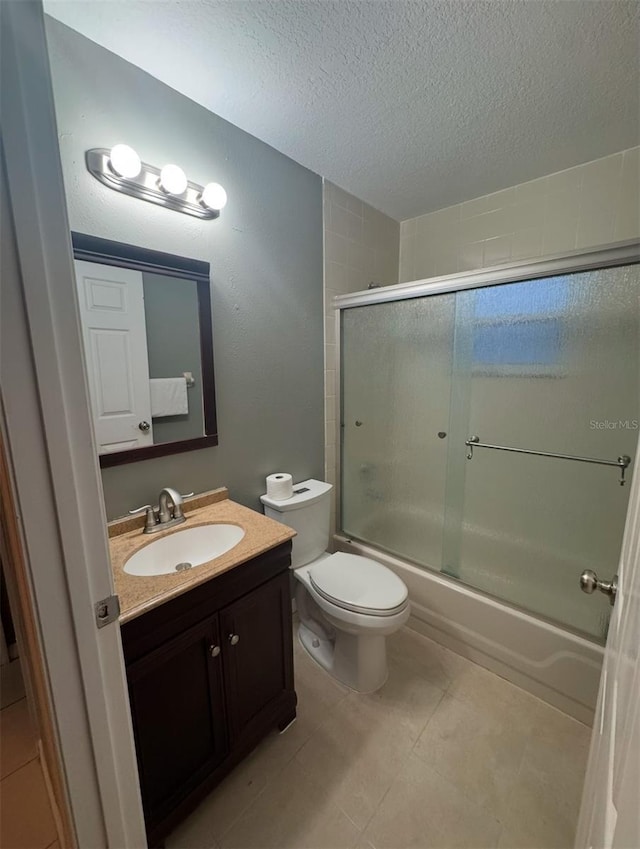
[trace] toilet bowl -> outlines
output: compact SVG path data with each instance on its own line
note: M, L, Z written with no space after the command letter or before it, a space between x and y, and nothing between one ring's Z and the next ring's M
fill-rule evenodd
M293 542L292 567L296 581L295 598L300 621L298 635L301 644L311 657L331 675L355 691L363 693L374 692L385 683L388 673L386 654L386 636L395 632L407 622L410 612L407 588L397 575L377 561L357 555L341 553L330 554L325 551L329 541L329 517L331 485L311 479L294 486L293 497L284 501L277 501L265 495L261 497L266 515L296 529L297 535Z

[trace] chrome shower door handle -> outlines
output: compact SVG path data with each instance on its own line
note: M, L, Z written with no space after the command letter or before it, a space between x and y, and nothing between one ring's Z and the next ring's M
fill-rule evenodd
M597 575L592 569L585 569L580 576L580 587L584 593L591 594L597 590L609 596L610 604L614 605L618 587L618 576L615 574L610 582L599 580Z

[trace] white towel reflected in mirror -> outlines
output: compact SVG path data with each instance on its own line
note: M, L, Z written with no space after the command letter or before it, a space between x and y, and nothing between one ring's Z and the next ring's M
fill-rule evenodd
M183 377L172 378L150 379L151 413L153 418L188 414L187 380Z

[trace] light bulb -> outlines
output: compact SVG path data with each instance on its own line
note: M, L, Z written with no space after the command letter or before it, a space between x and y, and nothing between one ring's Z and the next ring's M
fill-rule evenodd
M109 163L111 168L117 175L126 179L132 179L138 176L141 170L141 162L140 158L134 149L125 144L117 144L110 150Z
M207 184L203 190L199 201L205 206L213 210L220 210L227 204L227 194L224 188L218 183L213 182Z
M161 169L160 180L161 188L168 193L174 195L180 195L184 193L187 187L187 178L184 172L179 166L172 164L167 164Z

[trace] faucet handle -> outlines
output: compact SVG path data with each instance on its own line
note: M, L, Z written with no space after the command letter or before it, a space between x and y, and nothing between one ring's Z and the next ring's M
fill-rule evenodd
M151 505L147 504L133 510L128 511L130 515L134 515L143 511L146 511L146 519L145 530L149 530L150 528L154 528L157 523L157 517L153 507Z

